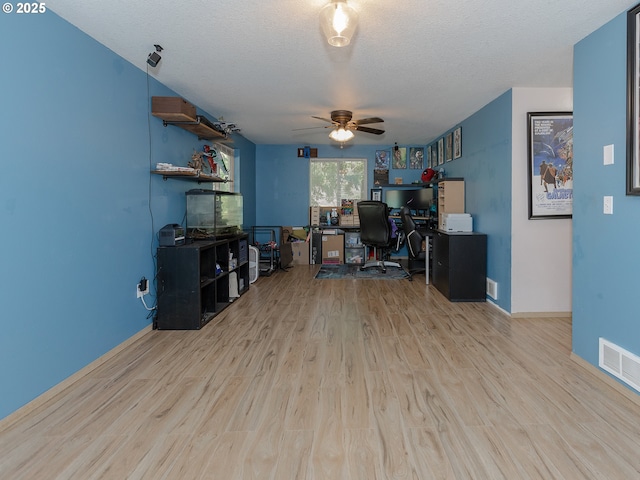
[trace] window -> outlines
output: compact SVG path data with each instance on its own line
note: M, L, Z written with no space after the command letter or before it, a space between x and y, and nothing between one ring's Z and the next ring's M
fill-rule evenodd
M319 159L311 159L310 168L310 205L331 206L341 206L341 199L366 199L368 195L367 190L367 159Z
M235 154L235 150L229 146L218 143L213 145L213 146L217 154L216 162L218 165L218 175L229 180L227 183L213 183L213 189L218 191L239 192L240 190L240 182L236 175Z

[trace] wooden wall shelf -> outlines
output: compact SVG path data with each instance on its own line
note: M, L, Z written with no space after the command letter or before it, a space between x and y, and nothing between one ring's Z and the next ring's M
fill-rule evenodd
M161 170L154 170L150 173L163 176L163 179L166 180L169 178L173 178L201 183L225 183L229 182L229 181L219 177L205 174L200 172L167 171Z
M233 140L223 133L216 130L213 124L206 117L196 114L196 107L180 97L158 97L154 96L152 99L152 115L162 120L165 127L168 125L174 125L195 134L199 140L214 140L231 143Z

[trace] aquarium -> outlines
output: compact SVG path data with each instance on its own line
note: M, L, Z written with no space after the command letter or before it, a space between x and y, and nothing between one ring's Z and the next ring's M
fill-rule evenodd
M242 231L243 215L243 198L241 194L237 193L198 189L186 191L186 236L191 239L198 240L209 240L236 235Z

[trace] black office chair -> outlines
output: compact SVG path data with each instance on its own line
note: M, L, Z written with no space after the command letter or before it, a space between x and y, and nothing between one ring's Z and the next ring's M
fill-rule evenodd
M426 255L429 253L423 247L424 239L423 235L418 232L414 221L407 206L403 206L400 211L400 216L406 239L407 248L409 256L408 267L409 279L412 280L413 273L426 272Z
M388 206L384 203L379 201L359 201L357 206L360 222L360 235L362 244L366 246L365 253L365 258L368 259L368 248L374 248L373 260L367 261L360 267L361 271L371 267L376 267L380 269L382 273L386 273L386 266L401 268L401 264L385 260L388 251L392 246L391 227L389 220ZM378 249L382 250L380 254L380 258L378 261Z

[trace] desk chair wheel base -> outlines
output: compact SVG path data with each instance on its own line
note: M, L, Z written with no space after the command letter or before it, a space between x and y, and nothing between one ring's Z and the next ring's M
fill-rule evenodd
M404 268L400 264L396 262L376 260L370 260L360 267L360 270L363 271L368 268L375 267L380 269L381 273L386 273L387 267L394 267L402 269Z

